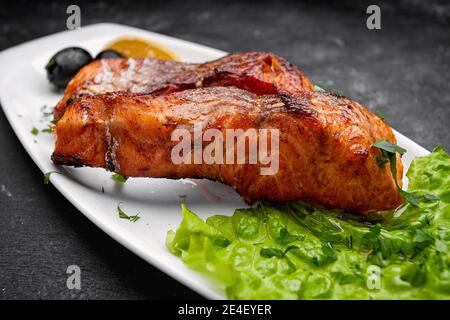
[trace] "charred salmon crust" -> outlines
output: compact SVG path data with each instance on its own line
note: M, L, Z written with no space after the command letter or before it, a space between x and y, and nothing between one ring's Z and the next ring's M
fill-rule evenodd
M376 140L387 140L396 144L395 136L389 126L358 103L348 99L327 94L306 91L293 96L285 94L258 95L233 87L212 87L181 91L159 96L118 93L83 97L75 100L55 126L56 144L52 159L56 164L65 165L100 167L128 176L139 177L184 178L203 178L220 181L235 188L247 201L262 200L278 201L305 200L333 208L338 208L361 213L372 211L393 209L402 203L402 199L396 187L388 166L380 167L374 159L379 151L371 146ZM203 131L213 128L225 134L226 129L279 129L279 168L273 175L261 175L262 163L249 164L247 153L244 164L174 164L170 153L179 141L172 141L171 136L175 129L185 128L192 134L194 123L201 123ZM399 158L397 162L397 180L401 181L403 167ZM203 149L208 144L203 142Z
M99 94L110 92L124 92L159 95L179 91L201 87L224 86L234 86L254 93L259 95L283 92L294 94L305 90L312 91L313 87L310 81L299 69L282 58L272 54L263 52L245 52L231 54L219 59L201 64L184 63L180 62L155 59L139 59L125 58L96 60L81 69L68 85L62 98L55 107L54 114L55 120L59 120L76 97Z

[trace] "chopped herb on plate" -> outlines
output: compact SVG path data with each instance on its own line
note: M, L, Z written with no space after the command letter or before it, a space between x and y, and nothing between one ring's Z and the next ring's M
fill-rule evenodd
M39 133L39 130L37 128L33 127L31 131L31 134L36 135L40 134Z
M125 213L120 207L120 202L117 207L117 210L120 218L123 219L130 220L128 221L134 222L138 221L140 218L139 213L135 215L130 216Z
M379 118L384 121L385 117L383 113L379 112L375 113L375 115Z
M425 201L435 201L440 199L434 195L426 194L420 194L416 192L408 192L401 189L398 183L397 178L397 169L396 165L397 157L397 152L401 155L405 154L407 150L403 148L386 140L381 140L374 143L372 147L378 148L380 150L385 161L390 163L390 167L391 173L396 185L399 192L402 196L406 202L411 204L414 206L418 206L419 203ZM380 166L381 160L377 159L377 164Z
M44 185L48 185L50 181L50 177L53 173L57 173L59 174L60 172L55 171L51 171L46 173L43 175L43 181Z
M111 176L111 179L115 181L115 182L119 184L123 184L127 181L128 177L115 173Z

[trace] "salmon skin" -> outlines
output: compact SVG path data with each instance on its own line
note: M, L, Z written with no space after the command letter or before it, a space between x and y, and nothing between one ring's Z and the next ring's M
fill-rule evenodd
M56 146L51 159L58 165L101 167L130 177L203 178L220 181L233 187L248 202L259 200L281 201L304 200L331 208L338 208L360 213L392 209L400 205L403 200L396 187L388 165L379 166L374 158L381 152L371 147L374 142L384 139L396 144L395 137L390 127L358 103L332 94L305 91L293 97L284 93L260 96L241 89L229 87L212 87L181 91L159 96L117 93L82 97L75 100L55 126ZM174 129L187 128L191 134L195 123L202 123L202 130L216 129L223 133L227 129L279 129L279 169L274 175L260 175L261 164L173 164L171 152L178 142L171 139ZM397 180L401 183L403 167L399 157L397 164Z
M55 107L54 112L55 120L59 120L73 100L81 96L100 94L110 92L125 92L156 95L200 87L221 86L234 86L258 94L273 94L281 92L292 94L307 90L313 90L313 86L308 78L296 67L284 59L273 54L262 52L245 52L231 54L219 59L201 64L186 63L153 59L144 59L122 58L97 60L82 68L69 83L62 98Z

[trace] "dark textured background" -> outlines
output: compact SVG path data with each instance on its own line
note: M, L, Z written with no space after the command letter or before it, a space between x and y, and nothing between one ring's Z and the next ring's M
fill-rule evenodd
M341 1L334 3L327 1L298 2L250 1L244 3L212 1L159 2L147 1L141 3L101 1L96 3L75 1L82 9L82 25L103 22L115 22L134 26L200 43L227 51L254 50L272 51L300 66L313 81L364 103L370 110L382 112L392 126L429 150L440 144L450 150L450 66L450 6L446 0L424 1L414 0L394 2L376 1ZM42 175L16 138L2 111L0 114L0 299L54 299L78 298L85 299L200 298L196 294L152 267L126 250L93 225L52 187L42 185ZM69 2L16 1L0 8L0 50L29 40L65 29L66 9ZM69 264L78 264L82 270L82 291L69 291L65 285L66 277L65 270ZM380 5L382 12L382 30L370 31L365 27L367 6L372 3Z

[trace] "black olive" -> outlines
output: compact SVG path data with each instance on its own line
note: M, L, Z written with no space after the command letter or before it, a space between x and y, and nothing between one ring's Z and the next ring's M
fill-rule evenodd
M45 67L47 71L47 76L50 82L59 88L65 88L68 83L79 70L84 66L90 63L93 59L89 52L81 48L77 47L70 47L62 50L56 53L49 61Z
M112 50L104 50L97 54L97 55L95 58L95 60L99 59L114 58L123 58L124 56L120 53L116 51Z

